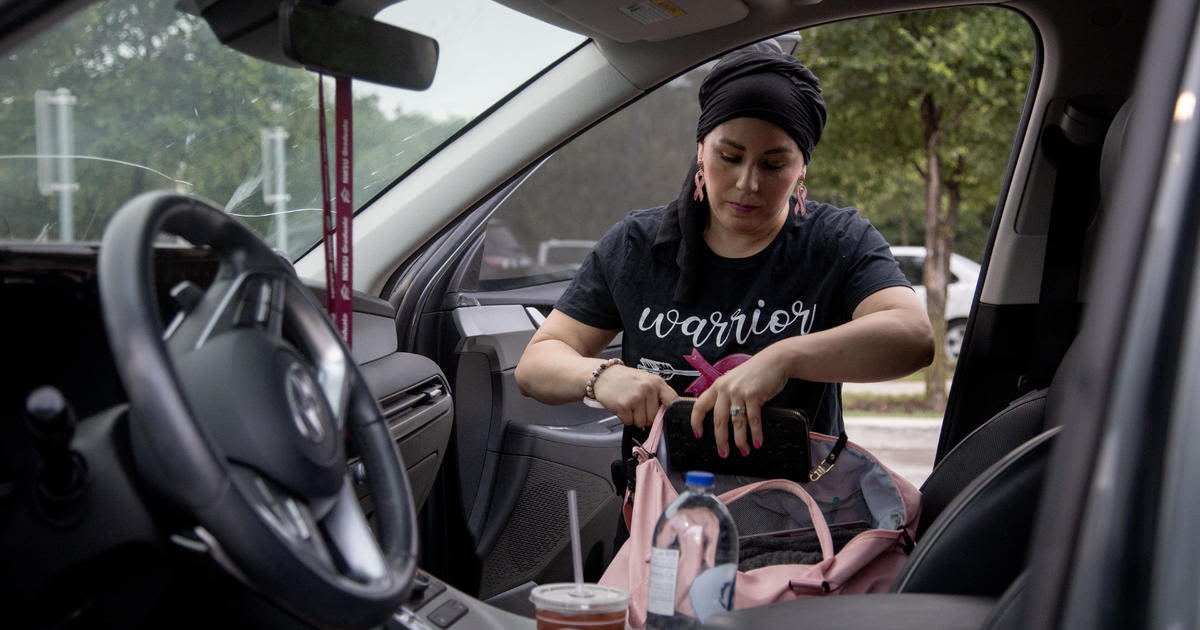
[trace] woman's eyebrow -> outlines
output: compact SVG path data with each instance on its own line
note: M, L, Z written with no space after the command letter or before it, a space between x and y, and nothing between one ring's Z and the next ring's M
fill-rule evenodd
M746 151L745 147L732 140L725 138L720 138L717 143L725 145L737 150ZM792 149L786 146L781 146L765 151L764 155L770 154L789 153L793 153Z

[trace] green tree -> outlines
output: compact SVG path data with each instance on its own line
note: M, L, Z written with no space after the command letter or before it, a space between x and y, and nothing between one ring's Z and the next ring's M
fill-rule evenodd
M98 3L0 59L0 159L0 177L7 195L0 203L0 238L30 239L51 233L58 216L57 198L40 196L34 184L35 160L19 157L35 154L34 91L67 87L75 97L74 127L78 190L73 197L77 240L97 240L110 215L133 195L146 190L167 188L204 195L270 241L277 224L261 198L261 129L281 126L289 134L286 147L289 203L289 230L293 257L319 239L321 196L317 142L317 75L257 60L221 46L202 19L176 11L175 2L164 0ZM355 100L355 200L359 204L369 200L463 124L461 120L434 121L420 115L382 111L375 94L362 92ZM332 104L332 81L326 95Z
M806 29L797 56L819 75L830 114L823 137L816 149L806 182L812 198L840 206L857 205L892 244L925 244L930 255L925 270L930 314L938 340L944 339L946 281L951 250L981 259L1033 63L1034 45L1031 30L1017 13L989 6L872 17ZM658 89L569 143L548 161L506 201L497 217L533 253L539 241L554 238L595 239L631 209L659 205L676 197L695 149L696 91L706 69L699 68ZM946 369L943 343L938 343L934 366L929 372L928 391L931 407L944 406ZM526 276L529 269L489 270L490 274Z
M827 136L822 142L810 177L814 190L872 205L872 218L882 227L897 228L903 242L917 225L922 225L927 256L924 271L928 311L938 340L944 339L946 287L950 252L954 250L960 226L972 229L971 247L979 247L990 207L994 207L1033 64L1034 44L1029 26L1014 12L984 7L898 14L819 27L806 32L802 56L821 77L830 111ZM944 344L938 342L935 361L927 372L927 398L932 407L944 407L946 370Z

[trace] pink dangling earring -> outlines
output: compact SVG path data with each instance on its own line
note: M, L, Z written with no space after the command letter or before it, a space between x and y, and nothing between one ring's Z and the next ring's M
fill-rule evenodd
M703 167L702 162L698 162L698 167L694 177L695 189L693 196L694 200L700 202L704 201L705 197L703 188L704 184Z
M797 209L794 213L798 212L801 217L805 216L806 210L805 204L807 195L807 191L803 180L800 180L796 190L798 199Z

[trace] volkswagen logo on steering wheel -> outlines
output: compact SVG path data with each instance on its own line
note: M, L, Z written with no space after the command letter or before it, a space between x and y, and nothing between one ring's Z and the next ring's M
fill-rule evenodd
M287 397L293 420L299 433L306 439L315 444L322 442L326 435L326 410L319 388L310 373L297 363L289 365L286 376L286 385Z

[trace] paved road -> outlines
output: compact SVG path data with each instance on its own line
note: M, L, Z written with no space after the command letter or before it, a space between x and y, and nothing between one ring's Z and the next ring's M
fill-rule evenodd
M912 418L857 416L846 416L845 421L849 440L873 453L887 466L919 487L931 471L940 430L941 418Z

